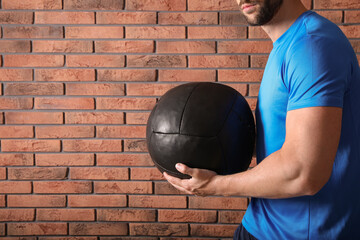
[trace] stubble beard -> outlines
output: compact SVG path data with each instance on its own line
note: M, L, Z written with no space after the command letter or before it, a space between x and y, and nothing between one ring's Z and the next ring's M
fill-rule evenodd
M261 26L266 24L271 21L272 17L273 18L280 8L283 2L283 0L265 0L264 3L259 5L260 7L257 13L254 14L257 14L254 19L250 17L245 14L243 14L245 18L249 25L254 26ZM249 2L245 0L242 0L240 4L244 3L245 2Z

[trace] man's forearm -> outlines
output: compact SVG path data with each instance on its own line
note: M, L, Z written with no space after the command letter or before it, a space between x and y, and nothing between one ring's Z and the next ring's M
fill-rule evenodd
M280 150L275 152L266 158L257 166L247 171L231 175L221 176L219 175L215 176L209 187L215 187L217 195L230 195L245 196L267 198L287 198L305 195L310 195L314 194L314 191L310 184L307 183L307 179L302 173L302 169L301 165L296 163L296 161L287 161Z

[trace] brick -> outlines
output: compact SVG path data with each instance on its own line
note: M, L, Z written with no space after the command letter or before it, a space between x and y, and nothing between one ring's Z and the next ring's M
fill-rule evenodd
M360 2L357 0L349 0L345 1L341 0L318 0L314 1L314 9L359 9L360 7Z
M97 165L100 166L152 166L154 165L149 155L147 154L97 154Z
M270 53L272 49L273 45L271 41L234 41L228 42L222 41L218 43L218 52L221 53Z
M30 166L34 164L33 154L23 153L13 153L15 154L9 153L4 153L0 154L0 166Z
M4 167L0 167L0 180L4 180L8 178L7 177L6 168ZM0 204L1 206L1 202L0 200Z
M98 195L69 195L68 198L68 206L71 207L126 207L127 205L127 200L125 195L100 195L96 194Z
M176 70L170 69L172 70L163 69L165 70L159 70L159 81L161 81L165 82L169 81L182 82L180 81L189 82L204 82L202 81L209 82L215 82L216 78L216 71L214 70Z
M152 41L146 41L139 40L141 41L95 41L95 52L104 53L150 53L154 52L154 42Z
M123 38L124 36L124 28L121 26L88 26L76 27L70 26L72 27L65 27L65 35L67 39L99 39L118 38Z
M248 94L248 84L244 84L240 83L241 84L236 83L234 84L224 84L231 87L238 91L238 92L244 96L247 96Z
M8 11L4 12L0 12L0 24L32 24L33 22L33 13L31 12L23 12ZM16 1L12 1L10 2L14 2Z
M96 23L99 24L155 24L157 23L156 14L155 12L97 12L96 17Z
M0 195L0 207L5 207L6 206L5 195Z
M355 52L358 53L360 52L360 40L350 40L350 42Z
M250 58L250 66L253 68L265 68L268 58L268 55L252 55Z
M69 234L72 235L117 235L115 236L122 235L127 235L128 233L128 224L126 223L70 223L69 226Z
M64 91L64 87L62 83L6 83L5 86L4 91L4 95L63 95Z
M34 135L32 126L0 126L0 138L4 139L9 138L32 138Z
M214 209L214 211L192 210L171 210L159 209L158 212L158 218L160 222L185 222L190 223L188 222L209 223L215 223L217 220L217 213Z
M60 150L60 140L2 140L2 151L5 152L59 152Z
M124 67L125 65L125 57L122 55L71 55L67 56L67 66L70 67Z
M128 26L130 27L126 27L126 38L143 39L185 39L185 27L181 26L150 26L132 27Z
M257 103L257 98L246 98L247 101L249 105L251 110L254 111L255 111Z
M337 24L341 24L343 20L343 15L342 11L318 11L317 13L322 16ZM346 23L346 19L345 17L345 21Z
M161 172L156 168L131 168L131 180L165 180Z
M344 19L344 23L359 23L360 16L360 12L359 10L357 11L345 11L344 13L345 15ZM337 12L339 16L339 12L341 13L340 11L336 11L336 14ZM333 12L332 10L331 12Z
M249 87L249 96L258 96L260 85L261 84L250 84Z
M65 123L70 124L124 124L124 113L120 112L66 112L65 115Z
M33 182L34 188L34 193L70 193L68 194L75 193L91 193L92 191L92 183L90 182L86 182L80 181L82 182L68 181L57 181L45 182L40 181L42 182Z
M148 152L146 140L141 139L137 140L139 139L130 140L126 139L124 141L124 151L127 152L145 153L147 153ZM148 166L153 166L153 164L152 164Z
M220 211L219 214L219 222L222 223L235 223L240 224L242 220L244 215L245 215L245 211Z
M188 6L188 10L193 11L224 11L231 10L238 11L239 9L238 4L237 6L236 1L220 0L209 0L207 1L189 1Z
M95 70L93 69L36 69L35 72L35 77L36 81L59 81L63 82L72 81L95 81Z
M137 195L129 195L129 207L153 208L186 208L186 197L184 196L159 196Z
M124 88L124 84L112 83L67 83L66 86L66 95L88 95L92 96L97 95L106 95L117 96L121 96L125 95Z
M0 181L0 193L22 193L31 193L32 188L31 183L32 182L20 181L22 182L10 181ZM10 195L9 196L10 198Z
M130 222L134 221L139 222L148 222L155 221L156 219L156 211L154 210L132 209L99 209L97 212L97 220L100 221L119 221Z
M63 151L68 152L122 152L122 140L63 140Z
M190 225L191 231L191 235L194 236L200 236L225 237L232 237L238 225L220 225L210 224L206 225L198 224L192 224Z
M137 181L133 182L129 181L114 182L105 181L107 182L95 182L94 185L94 189L95 193L113 193L122 194L126 193L135 194L152 194L152 183L148 181L144 182Z
M127 152L147 152L147 145L146 140L129 140L125 139L124 142L124 151Z
M64 64L64 56L60 55L5 55L4 58L4 66L9 67L62 67Z
M37 138L90 138L95 136L95 130L93 126L39 126L35 128L35 130Z
M215 42L213 41L161 41L157 43L157 52L160 53L182 53L186 54L191 53L215 53Z
M188 38L191 39L237 39L246 38L247 34L246 27L229 26L215 27L214 26L208 27L200 26L202 27L188 27Z
M89 53L93 52L93 46L92 41L61 41L57 40L53 41L43 40L39 40L37 41L33 41L33 52L39 52L60 53L66 52L77 53Z
M155 182L155 184L154 191L156 195L185 195L185 193L177 189L170 184L171 183L165 182Z
M66 201L66 200L65 196L57 195L8 195L7 199L8 207L65 207Z
M95 210L91 209L37 209L36 212L37 220L40 221L94 221L95 219Z
M126 10L141 10L139 11L146 10L167 11L182 11L186 10L186 0L165 0L161 1L153 0L141 0L143 1L135 0L127 0L126 3Z
M39 237L39 240L96 240L99 238L95 237ZM29 239L25 239L23 240L27 240Z
M0 98L0 109L17 109L21 110L32 109L33 107L33 99L24 97L25 98L15 97L17 98L11 97L3 97L5 98Z
M71 168L70 171L70 179L85 180L128 180L129 178L128 169L126 168L118 168L110 167L112 168L100 167L77 167L75 168Z
M96 71L98 75L97 77L98 81L142 81L140 82L155 81L156 79L156 70L148 69L138 69L134 70L130 69L100 69Z
M209 197L205 198L199 197L190 197L189 200L189 208L206 209L230 209L239 210L237 209L245 210L247 207L248 202L247 198L225 197Z
M131 84L127 84L127 95L130 96L161 96L171 89L179 85L177 84L146 84L142 83L142 84L133 83Z
M42 38L63 38L63 28L59 26L23 26L19 27L15 26L9 26L7 27L3 27L3 37L6 38L37 38L35 39Z
M71 10L122 10L124 5L124 0L109 0L105 1L99 0L65 0L64 3L64 9Z
M169 67L173 68L180 67L186 67L187 63L186 56L176 55L130 55L128 56L127 57L127 66L130 67L146 67L159 68L164 67L162 68Z
M147 124L147 121L149 117L149 113L145 112L128 112L130 113L126 113L126 123L129 124Z
M59 112L6 112L5 115L5 120L7 124L62 124L63 122L63 113Z
M37 167L38 166L93 166L94 164L94 155L92 154L84 154L78 153L80 154L37 154L35 157Z
M35 210L33 209L0 209L0 217L1 221L11 222L12 221L34 221L35 217Z
M257 26L253 26L248 28L248 36L249 34L248 38L251 39L270 39L263 29L261 27Z
M178 224L156 223L130 223L130 234L133 235L155 236L187 236L188 234L188 225L186 224Z
M239 68L248 67L248 57L244 55L215 55L211 56L207 55L202 55L204 56L189 56L189 67L194 68Z
M35 24L95 24L95 14L92 12L56 12L52 11L50 12L35 12Z
M220 25L247 25L247 22L244 16L238 12L220 12Z
M8 231L7 231L9 235L38 235L36 236L43 235L66 235L67 233L67 223L9 223L7 226Z
M3 0L2 3L2 8L5 9L60 9L62 8L62 4L61 0Z
M159 20L159 24L166 25L216 25L218 22L218 17L216 12L178 12L174 13L170 12L160 12L158 15Z
M30 41L24 40L1 40L0 43L0 52L4 52L21 53L29 53L30 51Z
M0 81L32 81L33 79L33 70L31 69L0 69Z
M347 38L360 38L360 25L343 25L345 26L340 26L340 29L343 31Z
M245 83L250 82L250 83L257 82L261 82L262 77L263 73L263 70L256 70L252 69L246 70L240 70L236 69L232 70L220 69L219 71L218 69L218 74L219 82L241 82Z
M156 100L155 98L98 98L97 101L97 109L102 109L121 110L150 110L155 106Z
M0 236L4 236L5 234L5 222L4 224L0 224Z
M40 97L42 98L35 98L35 109L94 109L94 107L95 103L93 98L69 98L71 97L65 98L44 98Z
M145 138L146 136L146 126L98 126L97 128L97 132L96 136L100 138Z

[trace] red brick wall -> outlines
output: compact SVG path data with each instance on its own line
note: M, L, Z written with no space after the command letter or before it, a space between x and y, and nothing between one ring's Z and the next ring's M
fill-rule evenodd
M0 135L1 141L0 164L0 239L16 239L20 236L30 239L117 239L229 239L240 222L249 202L248 198L232 197L198 197L181 194L169 185L153 165L147 153L145 139L145 126L149 112L159 97L170 88L189 81L216 81L231 85L245 95L250 104L254 108L264 66L272 44L259 27L248 27L239 13L234 0L47 0L2 0L0 14L1 31L0 50ZM359 57L360 49L360 4L358 0L303 0L307 7L315 10L339 24L350 40Z

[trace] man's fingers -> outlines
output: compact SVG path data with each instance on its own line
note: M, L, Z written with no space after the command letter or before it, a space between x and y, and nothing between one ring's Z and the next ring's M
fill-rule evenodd
M188 194L193 194L193 193L187 190L182 186L182 181L184 181L180 179L172 176L168 174L165 171L163 174L166 180L173 186L177 189L184 192Z
M175 166L178 171L184 174L186 174L192 177L193 175L194 177L197 172L197 169L195 168L191 168L184 164L179 163L178 162Z

